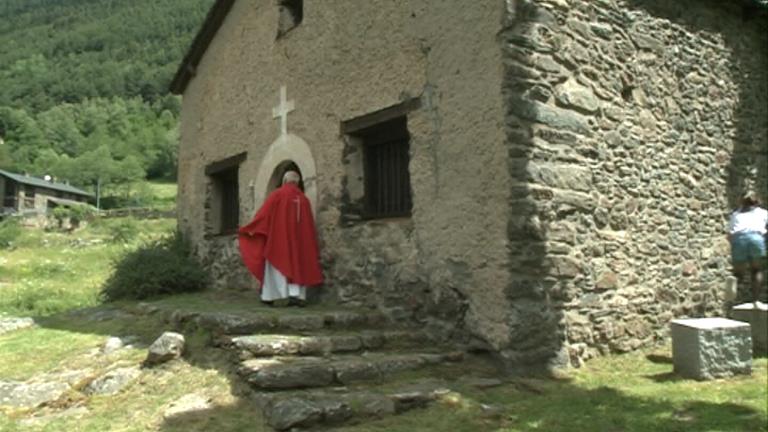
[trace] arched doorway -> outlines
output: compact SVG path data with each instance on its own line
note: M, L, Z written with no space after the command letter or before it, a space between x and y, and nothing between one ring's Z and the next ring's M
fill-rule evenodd
M254 181L250 183L253 195L253 211L257 211L269 193L280 186L283 174L290 168L300 173L302 179L300 185L311 204L313 212L316 212L317 194L317 174L315 162L310 149L306 142L296 135L288 134L280 137L270 145L260 164Z
M289 171L293 171L298 172L301 177L299 184L299 188L303 191L305 190L304 184L303 175L298 165L293 160L285 160L278 164L274 169L267 186L267 193L269 193L281 186L282 180L285 173Z

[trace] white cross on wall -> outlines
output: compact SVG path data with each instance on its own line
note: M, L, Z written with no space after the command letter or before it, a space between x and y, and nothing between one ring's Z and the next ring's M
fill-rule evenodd
M287 91L286 86L280 86L280 104L276 107L273 108L273 118L280 118L281 136L287 134L287 119L288 113L292 112L295 108L294 101L287 101Z

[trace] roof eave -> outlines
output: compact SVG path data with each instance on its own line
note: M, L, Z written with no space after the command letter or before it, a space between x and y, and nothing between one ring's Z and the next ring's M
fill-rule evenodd
M205 52L221 26L236 0L217 0L209 11L201 28L198 32L170 84L169 89L173 94L180 95L184 92L190 80L194 77L196 69Z

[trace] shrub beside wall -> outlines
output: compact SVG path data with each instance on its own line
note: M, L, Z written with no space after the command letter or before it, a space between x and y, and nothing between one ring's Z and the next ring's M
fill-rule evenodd
M200 291L207 287L209 283L209 277L200 264L192 258L188 244L177 234L141 245L138 249L123 256L114 262L114 271L105 284L102 294L106 301L111 301L125 299L143 299L163 295Z

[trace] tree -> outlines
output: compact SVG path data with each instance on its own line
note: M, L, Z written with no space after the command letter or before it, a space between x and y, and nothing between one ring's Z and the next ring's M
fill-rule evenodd
M8 146L1 142L0 143L0 169L8 170L12 170L14 165L13 159L11 157L9 149L8 151Z
M49 174L88 189L98 179L106 188L118 188L129 194L132 183L145 176L152 178L173 178L176 170L176 153L181 102L179 97L168 94L167 86L214 0L175 0L169 3L150 0L2 0L0 11L0 101L0 136L5 141L0 146L0 167L41 176Z

